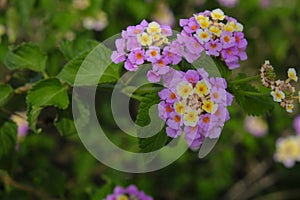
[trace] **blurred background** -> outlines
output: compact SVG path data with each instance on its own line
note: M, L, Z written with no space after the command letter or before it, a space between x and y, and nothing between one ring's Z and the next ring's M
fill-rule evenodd
M278 106L270 113L261 117L247 117L235 102L230 108L231 120L226 123L220 139L211 153L203 159L199 159L196 152L188 151L178 160L169 166L158 171L142 174L130 174L116 171L101 164L86 150L76 134L72 133L64 133L62 137L53 125L56 112L51 108L44 109L38 124L44 131L39 134L31 133L19 140L18 148L6 155L0 157L0 173L9 173L9 180L2 177L0 181L0 200L21 199L101 199L102 194L112 192L114 185L126 186L133 184L158 200L201 199L300 199L300 167L298 163L290 169L280 163L276 163L273 158L276 147L276 141L279 137L297 134L293 127L293 120L299 112L299 107L296 107L294 113L288 114ZM180 18L189 18L193 13L220 8L228 15L235 18L244 25L244 32L248 42L248 60L241 63L241 68L234 73L243 72L251 76L257 74L260 67L267 58L281 77L285 80L288 67L295 67L300 73L300 11L300 0L253 0L249 1L225 0L106 0L0 0L0 81L5 82L10 73L3 63L7 51L13 46L29 41L37 44L48 56L47 71L50 76L55 76L62 68L67 61L59 50L59 45L67 41L72 41L73 52L82 52L90 40L102 41L120 32L128 26L138 24L144 19L149 21L154 20L171 26L175 30L180 31L178 24ZM137 139L127 139L115 128L110 109L110 92L102 91L101 96L97 97L99 118L105 127L110 138L114 143L136 151L138 145ZM8 112L1 112L0 121L9 119L9 110L26 110L25 96L21 94L13 98L5 108ZM12 76L12 81L26 82L40 79L34 73L23 71Z

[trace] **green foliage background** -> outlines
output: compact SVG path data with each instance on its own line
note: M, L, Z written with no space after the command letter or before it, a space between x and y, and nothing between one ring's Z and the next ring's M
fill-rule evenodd
M169 166L158 171L142 174L132 174L119 172L103 165L90 155L78 138L72 119L70 100L70 87L74 82L74 74L90 50L100 42L120 32L128 26L137 24L143 19L151 20L155 13L162 15L158 11L159 0L90 0L90 6L83 10L75 9L71 0L0 0L0 24L5 26L6 32L1 36L0 53L0 199L6 200L17 199L102 199L111 192L116 185L126 186L134 184L156 199L240 199L300 199L300 164L288 169L273 161L276 138L294 133L291 120L300 112L297 106L293 114L288 114L276 105L272 111L263 115L269 126L268 134L262 138L255 138L244 129L244 119L247 114L260 114L262 108L257 106L260 101L266 110L272 109L274 105L270 105L268 100L250 97L240 92L240 87L248 91L257 92L256 88L245 83L230 89L239 99L230 109L231 120L227 122L220 139L211 153L203 159L198 159L196 152L188 151L178 160ZM243 73L249 76L256 75L264 59L269 59L278 73L284 78L287 67L295 67L300 73L300 37L300 2L296 0L272 0L269 7L260 7L260 0L248 1L240 1L236 7L230 9L220 6L216 0L164 0L173 12L176 22L173 28L179 31L178 22L179 18L187 18L196 12L221 7L227 15L237 18L244 26L245 35L248 40L248 60L242 63L241 68L233 73L237 81L244 76L238 73ZM117 129L110 110L110 91L100 87L98 90L101 95L96 96L98 116L111 141L128 150L137 151L145 145L146 151L150 150L147 141L129 138ZM18 152L13 148L16 141L17 126L8 119L14 111L20 111L28 109L28 120L32 130L21 143ZM84 17L96 17L100 11L106 15L107 25L102 31L88 30L81 25ZM98 83L103 85L117 80L122 66L114 65ZM133 102L132 112L135 117L139 103ZM26 85L34 85L26 96ZM143 124L145 120L138 115L137 122ZM143 113L148 105L155 102L144 103ZM81 120L88 119L88 112ZM167 138L163 137L163 143L167 142Z

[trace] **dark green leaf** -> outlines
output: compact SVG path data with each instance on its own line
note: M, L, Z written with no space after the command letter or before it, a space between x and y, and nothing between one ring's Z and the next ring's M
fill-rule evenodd
M55 78L50 78L52 79L46 79L38 82L34 85L32 87L29 91L27 97L27 104L33 106L42 107L49 106L53 106L57 107L61 109L65 109L69 106L69 101L67 91L67 87L62 85L59 80Z
M108 195L113 193L114 185L110 182L109 182L104 185L98 190L96 192L92 197L92 200L106 199L104 198L108 196Z
M141 138L139 142L139 146L141 150L141 152L145 153L149 152L152 152L158 150L167 144L169 138L168 137L165 131L166 126L160 132L151 137L147 138Z
M7 53L4 61L5 65L10 69L24 69L24 68L32 70L38 72L44 72L45 70L47 57L40 49L36 44L30 43L23 43Z
M273 109L274 107L274 103L271 96L264 92L262 92L255 88L255 87L248 84L242 84L244 85L234 86L236 87L232 89L233 94L235 97L236 101L242 108L245 112L246 114L251 115L258 116L263 114Z
M29 125L32 130L36 132L40 132L42 130L36 130L36 126L38 119L38 117L42 109L43 108L47 106L53 106L61 109L65 109L69 106L69 101L67 91L67 87L62 85L59 80L55 78L41 80L31 87L26 98L27 106L28 104L27 114Z
M7 101L8 101L10 97L13 92L13 90L11 86L9 85L0 84L0 106L1 106L5 105Z
M15 123L11 122L5 122L1 128L0 129L0 157L7 154L15 147L17 138L17 126Z
M165 131L165 126L161 131L153 136L146 138L140 138L139 143L140 148L142 152L152 152L159 149L167 144L168 138ZM160 100L157 93L153 93L155 94L151 94L144 96L140 104L136 121L137 124L141 126L145 126L149 124L150 122L150 118L148 114L149 112L150 107L155 104L158 104ZM142 133L137 133L140 134L144 134Z
M58 116L55 120L54 124L59 132L61 136L68 136L72 135L77 134L77 131L74 122L72 114L72 111L68 109L69 110L59 111Z

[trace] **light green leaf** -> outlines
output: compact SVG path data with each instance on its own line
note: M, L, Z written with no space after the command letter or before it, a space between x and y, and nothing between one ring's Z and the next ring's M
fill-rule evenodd
M68 63L64 67L57 77L62 80L68 83L69 85L74 86L75 79L77 79L77 86L83 86L92 85L96 83L100 84L116 82L120 76L120 71L123 65L112 63L110 58L112 51L103 45L99 44L92 52L86 52L75 58ZM99 76L101 73L101 77Z
M0 106L1 106L5 105L7 101L8 101L10 97L13 92L13 88L9 85L0 84Z
M42 107L40 107L28 105L27 112L27 119L30 129L32 130L36 133L40 133L41 131L41 129L36 129L36 127L39 115L42 110Z
M82 44L80 42L72 41L65 41L60 44L59 48L62 53L67 60L69 61L76 57L85 52L89 52L99 44L100 43L94 40L87 40Z
M44 72L45 70L46 65L47 57L40 49L36 44L30 43L23 43L7 53L4 60L4 64L10 69L29 69L38 72Z
M32 86L32 87L29 91L27 97L27 104L33 106L45 107L46 106L53 106L57 107L61 109L65 109L69 106L69 101L67 91L67 87L62 85L58 79L54 78L49 78L51 79L46 79L38 82Z
M76 57L66 64L61 71L57 76L57 78L58 78L72 86L74 85L75 80L78 70L80 67L82 63L88 54L90 52L85 52L80 55Z
M27 28L29 25L29 23L30 13L33 8L35 1L36 0L22 0L24 1L15 0L14 3L15 3L18 10L20 14L23 23Z
M5 122L0 129L0 157L7 154L15 147L17 138L17 126L15 123L11 122Z

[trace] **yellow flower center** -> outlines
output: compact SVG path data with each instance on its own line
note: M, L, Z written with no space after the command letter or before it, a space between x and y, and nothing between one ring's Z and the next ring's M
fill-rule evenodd
M189 96L192 92L193 91L192 86L191 84L182 82L183 83L180 83L177 87L177 92L179 95L181 97L185 99Z
M212 114L216 111L217 105L216 105L210 100L208 100L204 102L202 106L202 109L208 113L212 113Z
M123 195L119 195L117 198L117 200L129 200L129 198L127 196Z

